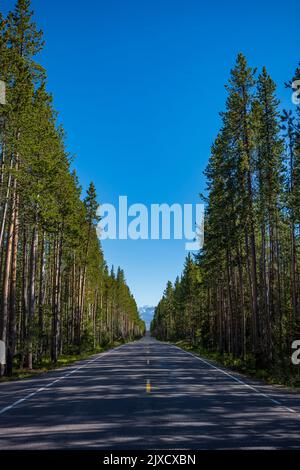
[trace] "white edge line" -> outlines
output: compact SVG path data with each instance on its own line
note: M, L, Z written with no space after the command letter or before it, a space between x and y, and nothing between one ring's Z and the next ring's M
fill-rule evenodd
M300 417L297 411L284 405L283 403L272 398L268 395L260 391L260 390L253 386L232 375L228 372L224 370L219 368L208 361L202 358L175 345L171 346L183 352L204 363L214 369L226 375L237 382L251 389L258 394L263 397L267 399L277 405L278 405L291 413L298 414L296 415Z
M73 370L63 376L56 379L52 382L44 386L39 388L35 391L30 393L24 397L1 409L0 411L0 415L1 415L34 396L57 383L67 378L72 374L92 363L103 358L105 356L110 354L120 348L126 345L128 343L126 343L103 353L101 353L95 358L91 360L88 360L87 362Z

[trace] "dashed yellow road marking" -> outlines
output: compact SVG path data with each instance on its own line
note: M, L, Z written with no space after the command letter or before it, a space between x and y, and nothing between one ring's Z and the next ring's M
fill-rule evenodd
M146 392L149 393L151 392L151 383L149 378L146 383Z

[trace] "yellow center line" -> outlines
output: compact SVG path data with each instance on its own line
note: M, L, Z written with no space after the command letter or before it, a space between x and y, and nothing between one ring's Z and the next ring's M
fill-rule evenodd
M146 386L146 392L149 393L151 392L151 386L150 379L147 379Z

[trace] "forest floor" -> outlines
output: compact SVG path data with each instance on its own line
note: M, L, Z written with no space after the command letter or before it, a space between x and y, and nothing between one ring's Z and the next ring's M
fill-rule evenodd
M116 341L112 343L105 346L99 347L76 354L64 354L60 356L55 364L52 362L50 358L44 359L31 370L27 368L20 368L16 367L14 368L12 376L9 377L5 376L0 378L0 383L11 381L21 380L34 377L54 370L73 365L75 362L87 359L96 354L98 354L114 348L125 343L121 341Z

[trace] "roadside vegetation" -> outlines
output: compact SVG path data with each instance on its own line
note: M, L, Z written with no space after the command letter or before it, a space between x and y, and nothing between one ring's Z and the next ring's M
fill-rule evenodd
M123 340L121 341L114 341L114 343L103 346L96 346L96 347L77 354L73 352L68 354L66 353L59 356L57 362L54 364L50 357L43 358L40 362L35 364L33 369L29 369L26 367L20 368L18 361L15 361L12 374L9 376L5 375L0 378L0 383L10 381L20 380L37 376L59 368L70 366L76 362L91 358L93 355L102 353L126 343L127 341Z
M207 359L216 365L223 366L235 372L241 373L243 375L252 379L262 381L268 384L278 384L300 389L300 365L295 367L292 374L288 368L283 374L283 371L275 368L263 369L257 368L252 356L244 360L233 356L232 354L224 353L223 354L218 351L210 351L199 346L193 345L186 341L181 340L172 343L184 350L190 352L203 358Z

